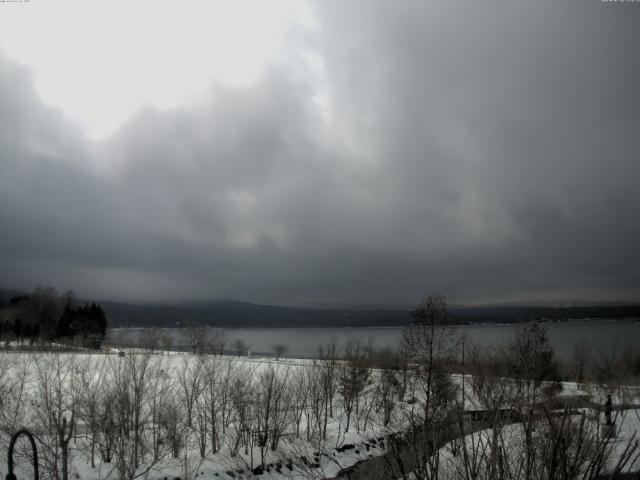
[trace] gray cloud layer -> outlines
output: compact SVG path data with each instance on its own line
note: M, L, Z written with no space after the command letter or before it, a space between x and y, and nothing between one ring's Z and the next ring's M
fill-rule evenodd
M38 101L28 71L0 56L0 285L27 288L43 282L92 296L147 300L233 297L273 303L338 302L412 303L428 291L439 290L460 301L507 299L637 299L640 294L640 201L638 194L640 139L640 29L640 5L593 1L447 2L322 2L316 5L318 31L292 34L289 57L269 67L252 88L232 88L214 84L197 105L166 111L142 110L107 141L89 143L61 115ZM319 73L301 61L305 49L312 49L325 65ZM329 107L321 109L312 97L321 90Z

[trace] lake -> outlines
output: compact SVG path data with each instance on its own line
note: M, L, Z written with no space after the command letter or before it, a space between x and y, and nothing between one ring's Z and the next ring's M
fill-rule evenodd
M288 348L287 357L313 357L317 352L319 346L326 344L335 337L340 345L344 345L350 338L366 342L371 341L376 347L389 346L396 346L401 338L402 328L396 327L370 327L366 328L270 328L224 329L228 340L227 347L236 339L241 339L249 346L251 355L271 355L273 344L285 344ZM638 345L640 341L640 323L629 320L595 320L558 323L545 323L551 343L559 356L566 358L570 357L576 344L583 341L589 343L597 351L605 352L614 349L622 349L629 345ZM474 324L455 327L459 335L463 335L468 343L474 342L482 346L500 346L512 339L518 326L510 324ZM135 341L145 329L139 328L115 328L108 333L107 342L115 345ZM180 329L163 329L164 333L172 337L172 347L179 350L186 349L187 343Z

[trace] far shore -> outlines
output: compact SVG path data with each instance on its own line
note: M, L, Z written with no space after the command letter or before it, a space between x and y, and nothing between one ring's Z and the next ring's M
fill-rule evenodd
M447 325L454 327L515 326L535 323L554 324L570 324L595 323L638 323L640 326L640 319L636 317L624 317L622 318L573 318L564 320L552 319L544 319L525 322L478 322L452 323ZM351 325L345 326L310 326L306 325L294 326L237 326L203 325L214 329L239 330L244 330L307 329L312 330L341 329L401 329L409 325L409 323L402 325L362 325L355 326ZM142 330L151 328L170 329L177 329L186 328L186 325L163 326L123 326L111 327L110 330Z

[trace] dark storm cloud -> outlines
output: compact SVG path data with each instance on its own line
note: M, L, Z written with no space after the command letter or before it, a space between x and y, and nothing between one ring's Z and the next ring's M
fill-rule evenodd
M232 297L279 303L327 301L411 303L428 291L440 290L456 300L637 298L640 293L640 201L638 197L640 138L640 62L638 57L640 6L594 2L366 2L318 2L318 31L292 39L292 59L269 67L255 85L244 89L212 85L209 94L196 105L160 112L149 109L140 112L104 143L90 144L59 113L40 104L27 71L2 58L0 65L0 223L0 283L26 288L40 281L104 297L159 299ZM322 60L324 70L309 74L296 55L309 47ZM312 96L323 91L329 106L322 110Z

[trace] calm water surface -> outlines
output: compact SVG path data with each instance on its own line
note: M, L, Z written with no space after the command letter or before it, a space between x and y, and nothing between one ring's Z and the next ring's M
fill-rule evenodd
M288 357L314 357L319 346L328 343L333 338L337 339L339 344L343 345L350 339L355 339L365 342L371 341L376 347L397 345L401 336L402 328L368 327L370 328L271 328L225 329L229 345L236 339L242 339L248 344L252 355L270 355L274 344L282 343L288 346ZM627 346L640 344L640 323L633 321L604 320L545 324L550 340L558 355L568 358L572 353L575 345L582 341L588 342L595 350L608 351L612 349L621 349ZM513 325L484 324L486 325L466 325L456 327L458 334L464 336L468 342L474 342L482 346L500 346L512 339L518 326ZM114 344L134 342L145 330L133 328L111 329L108 338L109 342ZM179 349L186 348L186 341L180 329L164 329L165 334L171 335L173 347Z

